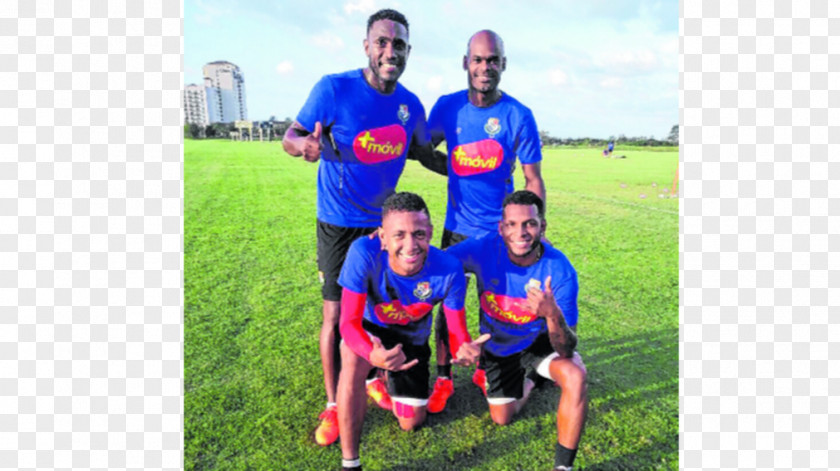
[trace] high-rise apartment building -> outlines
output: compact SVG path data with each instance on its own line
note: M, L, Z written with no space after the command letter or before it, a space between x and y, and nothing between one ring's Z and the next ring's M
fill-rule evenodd
M244 81L244 76L237 65L224 61L217 61L206 64L203 69L208 118L210 123L219 122L232 122L238 120L247 120L247 108Z
M184 87L183 94L184 117L186 124L195 124L204 126L210 123L208 111L208 104L206 92L204 86L194 84L190 84Z

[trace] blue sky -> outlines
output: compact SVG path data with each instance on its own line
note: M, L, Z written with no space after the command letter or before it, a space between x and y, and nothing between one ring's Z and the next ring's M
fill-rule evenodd
M367 16L381 8L396 8L408 17L412 50L401 83L420 97L427 113L440 95L466 88L466 74L461 65L468 38L479 29L492 29L504 38L508 66L499 87L532 109L539 127L556 137L652 136L663 139L678 120L678 93L679 13L678 0L644 0L530 1L514 7L510 1L482 0L392 2L369 0L272 2L235 0L185 0L184 21L184 84L201 83L203 64L224 59L239 66L245 77L249 120L295 118L315 82L323 75L365 66L368 62L363 49Z

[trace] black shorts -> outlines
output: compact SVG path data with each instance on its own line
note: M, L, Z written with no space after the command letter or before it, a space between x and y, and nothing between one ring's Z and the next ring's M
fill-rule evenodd
M449 345L448 336L448 329L445 320L445 316L443 312L443 305L442 302L438 308L437 315L435 319L435 328L436 338L442 340L447 349ZM465 235L445 229L444 230L441 240L441 244L440 248L443 250L469 238L469 236Z
M322 285L322 299L329 301L341 301L342 288L337 281L351 243L360 237L369 234L377 229L376 227L360 228L351 228L334 225L317 220L317 259L319 275Z
M547 334L542 334L537 337L532 345L520 352L504 357L496 356L486 351L482 352L480 361L486 373L486 384L487 398L509 398L520 399L523 394L523 384L527 368L536 369L540 362L553 353L554 349L551 345Z
M386 349L393 348L396 344L401 344L407 362L417 358L419 363L405 371L387 372L389 394L395 398L408 398L422 400L427 400L429 396L429 362L431 351L427 341L421 345L413 345L405 338L386 328L371 323L363 320L363 327L366 332L379 338Z

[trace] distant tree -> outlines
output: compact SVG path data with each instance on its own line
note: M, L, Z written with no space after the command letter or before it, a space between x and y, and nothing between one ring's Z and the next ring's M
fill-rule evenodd
M187 123L185 123L183 129L183 137L186 138L190 136L190 125Z
M282 121L274 121L272 124L274 133L278 140L283 138L284 135L288 129L293 124L293 120L287 117Z
M204 133L206 138L212 138L216 137L216 128L209 124L205 127Z
M677 145L679 141L679 125L677 124L671 128L671 130L666 139L666 141L674 145Z
M189 132L190 136L194 139L197 139L201 137L201 135L202 127L192 122L189 126Z

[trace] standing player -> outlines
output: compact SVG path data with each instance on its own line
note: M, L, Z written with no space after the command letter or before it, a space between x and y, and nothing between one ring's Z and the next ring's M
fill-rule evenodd
M367 21L367 36L363 43L369 62L366 68L325 76L315 85L297 118L283 138L284 149L290 154L312 162L320 160L317 183L317 254L319 274L322 280L323 318L319 342L328 408L320 415L321 422L315 433L316 442L322 445L333 443L338 437L335 396L340 364L338 327L341 292L337 279L350 243L360 236L372 232L380 225L382 201L393 193L405 163L407 152L426 148L425 111L417 97L397 82L404 70L410 52L408 22L400 12L387 9L373 14ZM376 380L369 385L370 394L381 407L390 408L390 401L381 382Z
M541 174L540 163L542 159L539 133L531 110L498 88L502 72L507 68L503 41L495 32L484 30L476 33L470 38L463 65L468 74L468 89L441 97L433 107L429 119L429 129L433 145L446 140L449 158L446 163L448 178L448 198L446 219L441 244L443 250L469 237L477 237L494 232L501 217L502 199L513 191L513 173L517 157L522 165L526 188L545 200L545 187ZM442 411L453 391L449 358L445 345L447 334L439 312L436 330L438 376L430 399L429 412L435 413ZM484 383L483 370L477 369L473 380L478 386Z
M534 383L526 374L526 368L553 381L562 388L557 411L557 438L554 470L571 470L585 421L587 401L586 368L576 350L577 299L578 287L576 272L564 254L542 241L546 226L543 201L531 191L517 191L506 197L503 203L503 216L498 225L498 232L476 239L472 238L446 250L464 263L464 270L476 274L480 307L480 332L492 335L485 345L480 361L486 371L486 394L492 420L501 425L508 424L525 403Z
M342 367L338 387L338 408L343 465L344 469L359 469L359 442L365 411L364 379L372 368L377 367L387 371L394 413L402 429L411 430L425 421L428 392L430 348L428 344L432 320L431 311L436 303L441 302L451 334L450 345L457 354L455 362L464 366L474 363L480 353L480 346L489 336L471 342L466 326L464 311L465 280L459 260L430 245L432 227L426 203L418 195L403 192L392 195L383 204L382 226L378 230L378 238L361 237L351 245L339 279L343 289L340 329L344 340L341 344Z

